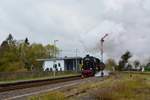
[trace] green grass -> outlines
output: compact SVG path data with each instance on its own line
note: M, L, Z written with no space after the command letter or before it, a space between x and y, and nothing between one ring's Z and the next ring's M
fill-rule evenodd
M47 93L43 95L30 97L29 100L65 100L65 95L63 93L59 92L50 92L48 93Z
M99 89L94 90L96 91L92 93L93 97L97 99L98 100L150 100L147 98L150 98L150 75L133 74L133 75L130 74L126 75L128 74L121 75L120 73L120 77L117 79L114 76L111 80L110 78L111 81L102 83L101 87L100 84L98 88ZM113 80L114 79L115 79L117 80Z

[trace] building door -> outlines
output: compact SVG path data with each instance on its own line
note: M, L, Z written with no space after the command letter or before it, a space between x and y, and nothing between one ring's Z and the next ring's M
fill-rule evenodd
M74 63L73 65L73 60L69 59L67 59L66 61L65 59L65 64L66 70L73 71Z

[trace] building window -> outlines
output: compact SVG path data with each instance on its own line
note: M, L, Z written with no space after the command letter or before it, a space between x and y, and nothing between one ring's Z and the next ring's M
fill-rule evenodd
M61 65L62 64L58 63L58 66L61 67Z
M54 68L56 69L57 68L57 64L54 64L53 67Z
M51 67L50 69L51 73L53 70Z

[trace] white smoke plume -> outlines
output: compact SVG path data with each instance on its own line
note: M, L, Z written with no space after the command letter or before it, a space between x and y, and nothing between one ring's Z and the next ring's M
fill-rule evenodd
M150 49L148 45L150 42L150 29L149 31L150 25L150 21L149 16L150 18L150 13L147 11L150 11L150 2L147 0L141 1L143 0L131 0L133 1L125 0L109 0L112 2L105 2L107 6L106 9L107 9L105 14L102 15L103 20L100 20L100 24L97 24L97 27L94 28L90 31L82 36L82 40L86 40L85 41L86 46L90 52L90 49L93 53L93 51L98 52L100 51L100 38L106 33L110 34L109 35L108 38L106 38L104 45L104 47L105 53L107 57L115 58L119 58L122 54L128 50L133 54L133 59L138 59L143 61L149 58L150 56Z

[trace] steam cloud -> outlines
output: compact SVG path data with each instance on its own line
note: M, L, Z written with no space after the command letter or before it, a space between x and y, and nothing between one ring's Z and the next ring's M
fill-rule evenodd
M132 59L134 60L137 59L144 60L149 58L150 54L150 49L148 45L150 42L150 34L149 36L150 30L149 31L150 25L150 18L149 20L150 14L150 2L147 0L131 0L133 1L127 0L110 0L110 2L106 1L106 6L104 7L104 11L106 8L106 12L103 14L101 16L100 24L97 24L97 27L94 28L85 35L83 36L83 40L87 41L86 42L85 44L87 44L86 47L91 47L88 49L92 51L95 50L95 52L99 52L100 44L100 39L105 33L109 33L109 37L107 39L106 37L105 46L105 50L106 56L114 58L119 58L125 51L129 50L134 55Z

